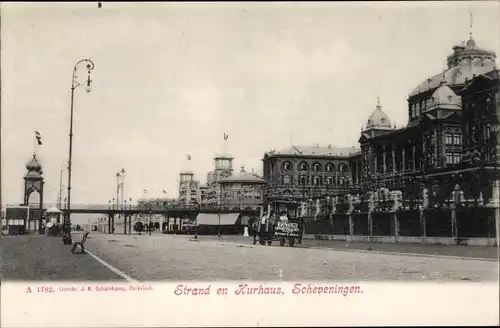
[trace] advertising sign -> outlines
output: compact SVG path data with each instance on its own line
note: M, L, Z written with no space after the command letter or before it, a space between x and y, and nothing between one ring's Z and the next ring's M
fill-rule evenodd
M298 223L286 222L278 222L276 225L275 230L275 234L276 236L289 237L297 237L298 239L300 232Z

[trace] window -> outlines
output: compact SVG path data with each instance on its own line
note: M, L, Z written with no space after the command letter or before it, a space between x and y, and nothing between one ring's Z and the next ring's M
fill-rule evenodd
M299 170L303 171L307 171L309 169L307 164L303 162L304 163L300 163L299 168Z
M291 184L291 177L289 175L285 175L283 178L283 184L287 185Z
M300 175L299 178L299 184L303 185L307 184L307 176L304 175Z
M339 167L339 172L347 172L348 170L347 166L344 164L340 164Z
M321 177L317 176L314 176L312 181L315 186L321 185Z
M332 164L330 163L329 163L325 166L325 170L326 172L330 172L334 171L334 168Z
M452 154L451 152L446 154L446 163L449 164L459 164L461 160L461 154L457 152L453 153Z
M461 145L462 143L461 137L461 133L451 133L445 135L445 143L448 145Z
M416 106L414 103L411 107L410 114L410 118L413 118L415 115L416 110Z
M326 185L333 185L333 178L331 177L326 177L325 182Z
M284 162L283 165L283 170L286 171L292 170L292 166L290 162Z
M321 170L321 165L318 163L314 163L313 166L313 171L318 172L322 171Z

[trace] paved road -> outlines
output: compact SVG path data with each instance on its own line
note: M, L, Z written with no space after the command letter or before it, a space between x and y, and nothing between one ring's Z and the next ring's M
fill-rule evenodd
M490 246L486 247L480 246L450 245L419 244L399 243L380 243L352 242L328 240L304 239L302 245L296 244L297 248L320 248L341 250L348 251L360 251L383 252L401 254L407 253L424 255L447 256L463 257L498 260L500 256L500 248ZM231 242L251 244L254 238L235 235L224 235L220 237L210 235L199 236L200 239L221 240Z
M196 280L214 281L219 280L283 280L288 281L309 280L362 281L444 281L448 282L487 281L498 281L498 263L494 261L468 260L444 258L378 254L363 252L346 252L329 249L252 246L249 242L245 244L200 237L199 241L190 240L187 236L180 236L157 234L136 236L120 235L91 234L86 246L90 252L135 280L141 281ZM62 245L59 238L39 236L24 237L6 237L1 239L2 273L4 279L64 280L69 279L105 280L110 279L122 279L98 262L90 255L72 255L69 251L71 247ZM76 233L74 239L79 237Z

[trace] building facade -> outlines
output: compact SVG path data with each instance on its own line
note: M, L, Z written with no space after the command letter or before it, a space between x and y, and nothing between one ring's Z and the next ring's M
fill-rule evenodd
M182 171L179 176L180 176L179 185L179 196L178 198L180 203L187 205L195 205L201 203L201 195L200 184L198 180L194 180L194 173L190 171Z
M262 187L265 183L263 179L255 174L254 173L246 172L242 165L241 171L234 175L220 180L221 190L221 206L225 208L231 209L235 208L241 210L252 211L256 211L260 212L260 209L263 203Z
M264 200L271 210L286 210L292 216L306 217L306 232L346 240L458 243L489 245L500 244L500 203L499 134L500 110L499 73L495 65L496 53L480 48L471 37L466 43L453 47L453 53L447 57L448 66L446 70L426 79L413 90L407 100L408 125L398 129L392 125L379 100L368 119L359 139L360 151L338 150L334 152L327 149L295 147L283 151L266 153L263 160L265 181Z
M351 192L361 193L365 190L374 190L382 187L394 190L401 190L406 199L417 200L421 197L423 188L427 188L430 198L440 204L446 202L457 183L468 198L479 198L491 193L487 187L487 178L476 172L481 168L489 172L488 166L483 166L490 158L474 162L470 157L481 148L482 155L494 151L493 140L485 141L474 135L483 132L493 139L493 134L487 124L492 125L495 111L491 108L495 98L489 91L490 103L477 104L478 95L482 93L481 88L492 89L498 79L495 67L495 53L478 48L472 37L466 44L453 47L453 53L447 57L448 69L427 79L416 87L408 98L408 125L400 129L391 128L389 118L384 112L379 104L368 119L367 128L363 131L359 140L361 150L362 176L360 188ZM476 106L484 108L484 116L490 119L479 119L477 111L470 109ZM416 202L408 203L411 208ZM470 140L482 140L475 143ZM483 150L488 147L488 151Z
M292 217L301 216L300 208L305 206L305 213L301 215L313 215L317 200L323 200L340 195L348 191L350 186L360 182L360 167L361 163L359 149L353 148L338 148L330 146L324 147L318 146L295 146L279 151L268 152L264 155L263 162L264 179L266 183L263 189L265 204L272 211L281 212L285 211Z
M221 189L220 180L233 176L233 157L229 154L217 154L214 159L214 164L215 166L213 171L208 172L207 177L206 205L211 206L216 206L220 205L221 201Z

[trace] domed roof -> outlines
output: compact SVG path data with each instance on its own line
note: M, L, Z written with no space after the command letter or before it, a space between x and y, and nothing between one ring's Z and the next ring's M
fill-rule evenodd
M375 128L391 128L391 124L388 115L383 111L381 106L380 104L380 100L378 100L376 108L369 117L367 121L366 128L366 129Z
M254 173L250 173L245 171L244 166L241 166L241 171L237 174L231 176L220 180L220 183L233 183L237 182L252 183L261 183L261 184L265 183L265 181Z
M53 214L62 213L62 211L61 211L56 207L51 207L44 212L48 214L55 213Z
M33 154L33 158L31 160L27 165L26 163L26 169L30 172L37 172L41 174L42 172L42 167L40 163L38 161L36 157L36 154Z
M445 80L443 80L438 88L434 92L430 100L430 105L429 103L428 111L436 108L445 109L451 109L455 110L457 109L461 109L461 98L455 94L451 88L447 84Z
M465 45L461 45L453 47L454 53L447 57L447 62L448 68L444 73L446 83L451 86L464 84L466 79L472 79L476 75L484 74L493 70L496 68L495 59L497 55L493 52L479 48L471 37ZM443 74L439 73L426 79L415 88L410 95L410 97L421 93L425 91L439 87Z

